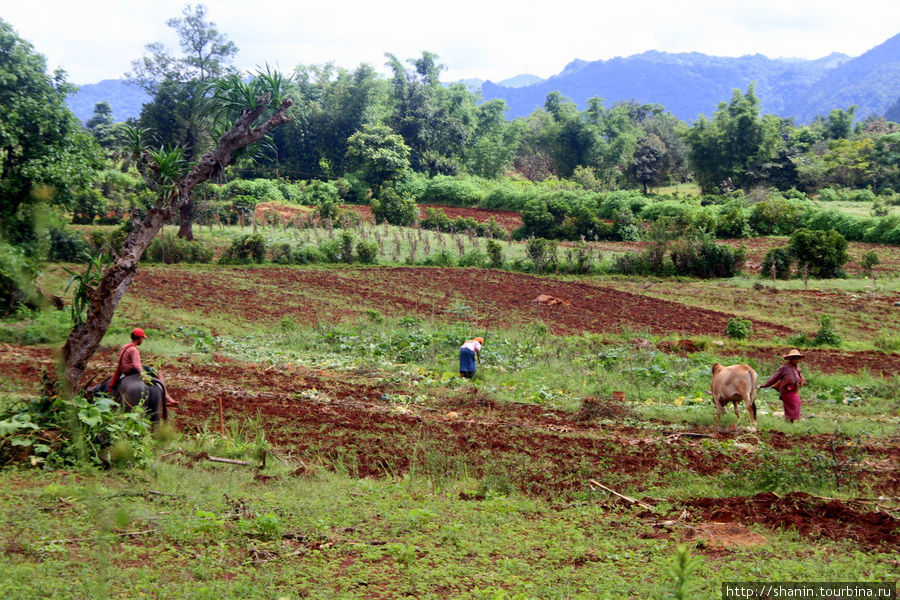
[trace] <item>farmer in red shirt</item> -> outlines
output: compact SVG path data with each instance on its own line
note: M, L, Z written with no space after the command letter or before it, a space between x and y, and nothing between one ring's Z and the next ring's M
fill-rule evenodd
M116 390L121 377L135 374L139 374L147 370L153 377L162 381L153 369L147 368L146 370L142 365L140 353L138 347L147 336L142 328L134 328L131 333L131 342L122 347L117 365L116 370L111 381L111 389ZM177 406L178 402L169 395L167 390L166 395L166 406Z

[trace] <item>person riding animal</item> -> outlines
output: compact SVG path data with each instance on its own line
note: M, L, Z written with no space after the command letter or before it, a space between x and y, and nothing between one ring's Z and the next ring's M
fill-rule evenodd
M158 380L164 385L154 368L143 366L138 348L147 336L142 328L134 328L131 333L131 342L122 347L114 374L110 381L110 389L114 394L123 378L130 375L148 373L151 378ZM166 392L166 406L171 407L180 404Z

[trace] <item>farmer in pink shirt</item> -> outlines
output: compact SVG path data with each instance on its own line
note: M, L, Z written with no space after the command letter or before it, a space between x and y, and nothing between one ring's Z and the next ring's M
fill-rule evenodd
M459 370L462 377L471 379L474 375L477 369L476 362L480 364L481 360L480 352L484 341L482 337L476 337L465 342L460 349L459 359L460 365Z

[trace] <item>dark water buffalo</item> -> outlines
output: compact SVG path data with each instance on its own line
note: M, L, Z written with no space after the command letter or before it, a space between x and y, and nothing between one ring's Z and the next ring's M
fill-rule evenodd
M155 426L161 420L166 420L168 415L165 401L166 391L164 384L155 378L151 384L145 383L141 375L136 373L121 378L118 388L110 395L122 405L129 410L137 406L142 406ZM110 394L110 378L101 383L86 389L88 395L103 393Z

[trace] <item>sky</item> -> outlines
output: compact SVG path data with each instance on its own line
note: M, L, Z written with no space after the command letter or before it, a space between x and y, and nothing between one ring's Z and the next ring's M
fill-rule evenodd
M364 62L387 74L385 53L392 53L402 61L420 56L423 50L436 53L446 68L441 81L475 78L497 81L525 73L545 78L561 71L572 59L603 60L654 50L669 52L695 52L729 57L760 53L771 58L819 58L836 51L856 57L900 32L900 0L644 0L640 2L597 0L454 0L448 3L424 0L329 0L313 2L297 0L206 0L207 18L240 49L234 64L245 71L268 64L288 73L297 65L332 63L350 70ZM46 57L49 69L65 68L70 83L84 84L122 77L145 52L146 43L161 42L173 55L180 55L177 36L165 21L182 15L186 0L0 0L0 16Z

